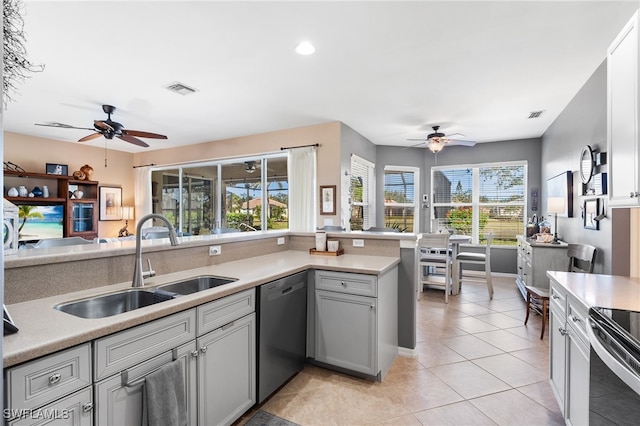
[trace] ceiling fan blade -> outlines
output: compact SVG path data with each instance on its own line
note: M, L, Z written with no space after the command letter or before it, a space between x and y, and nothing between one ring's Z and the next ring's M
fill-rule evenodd
M127 142L140 146L145 147L149 147L149 145L141 140L129 135L124 134L122 135L118 135L117 137Z
M425 142L429 140L427 139L422 138L420 139L405 139L408 141L421 141Z
M122 129L122 133L126 135L141 137L159 139L167 139L167 136L159 134L149 132L132 130Z
M90 130L94 130L96 129L80 127L72 126L67 124L56 122L50 122L48 123L34 123L35 125L40 126L51 127L62 128L75 129Z
M427 145L424 141L426 140L423 140L423 142L409 146L404 147L401 149L405 150L407 149L416 147L421 146L426 147ZM413 139L409 139L407 140L411 140ZM416 140L418 139L414 139L412 140Z
M114 128L107 123L103 121L99 120L94 120L94 125L98 128L109 131L114 131Z
M454 145L461 146L474 146L478 142L465 140L460 140L450 139L448 143L448 145L451 145L456 146Z
M98 138L99 137L103 135L100 133L93 133L78 140L78 142L84 142Z

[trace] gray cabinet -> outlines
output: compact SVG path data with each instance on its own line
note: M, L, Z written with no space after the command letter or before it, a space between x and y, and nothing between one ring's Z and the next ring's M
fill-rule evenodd
M397 267L380 276L324 271L315 271L315 317L314 326L315 360L324 364L376 377L382 380L398 352L397 341Z
M209 303L198 307L198 333L214 329L197 337L197 348L199 353L197 363L198 387L198 425L230 425L256 403L256 373L255 290L251 289Z
M589 345L586 328L588 324L588 308L570 294L566 292L564 288L552 281L550 296L550 380L551 386L567 425L583 425L589 423L589 377L590 373L589 354Z
M95 408L95 425L117 425L140 424L142 418L143 402L143 387L145 376L176 360L183 362L185 383L185 391L188 420L193 423L197 417L196 381L195 348L196 326L196 309L191 309L98 339L93 342Z
M143 389L145 376L174 361L174 357L183 363L188 424L196 424L196 406L197 402L196 395L196 361L195 340L181 346L175 350L170 350L136 364L117 374L95 383L96 406L95 425L132 425L141 423L143 406Z
M607 53L607 137L609 170L608 183L609 204L620 206L636 206L640 204L640 188L638 134L637 124L639 119L638 101L639 79L638 69L639 61L638 24L638 15L637 11L609 47Z
M567 243L561 242L560 244L542 243L538 243L521 235L517 235L517 271L516 284L524 299L526 300L526 293L525 286L534 286L540 288L549 288L549 280L546 274L547 271L566 271L569 259L566 254L567 250Z
M92 425L92 415L93 403L91 391L91 367L90 344L87 343L71 348L5 370L6 391L6 411L3 417L11 419L10 424L21 425L37 423L46 424L50 422L73 425Z

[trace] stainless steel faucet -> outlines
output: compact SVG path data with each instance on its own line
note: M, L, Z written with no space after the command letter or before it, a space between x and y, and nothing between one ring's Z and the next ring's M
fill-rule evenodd
M144 287L144 277L150 277L155 275L155 272L151 269L151 265L149 260L149 271L143 271L142 264L141 230L144 223L150 219L158 219L164 222L167 226L169 230L169 238L172 246L177 246L179 243L175 229L166 217L159 214L152 213L144 216L139 220L136 229L136 247L134 271L132 283L132 287Z

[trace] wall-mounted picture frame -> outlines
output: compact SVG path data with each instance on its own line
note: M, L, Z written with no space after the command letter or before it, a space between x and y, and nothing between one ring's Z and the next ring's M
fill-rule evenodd
M583 227L586 229L599 230L599 221L594 219L600 214L599 198L593 199L588 199L584 201L583 212Z
M320 215L336 215L336 185L330 185L328 186L320 186Z
M562 198L564 201L564 211L556 214L559 217L573 217L573 175L572 171L566 171L547 180L547 199L554 198Z
M46 174L53 175L57 175L68 176L68 165L52 163L46 163Z
M99 221L122 220L122 187L103 186L99 186Z

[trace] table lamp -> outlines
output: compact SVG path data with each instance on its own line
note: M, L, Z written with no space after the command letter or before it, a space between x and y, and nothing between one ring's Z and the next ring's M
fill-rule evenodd
M134 208L129 206L124 206L120 209L122 209L122 217L125 221L125 227L121 228L119 232L118 237L124 237L133 235L127 229L128 224L128 220L133 219L134 217Z
M565 199L562 197L549 197L547 200L547 209L548 213L555 214L554 231L554 237L553 244L561 244L558 240L558 236L557 229L558 229L557 220L558 213L564 213L565 209Z

